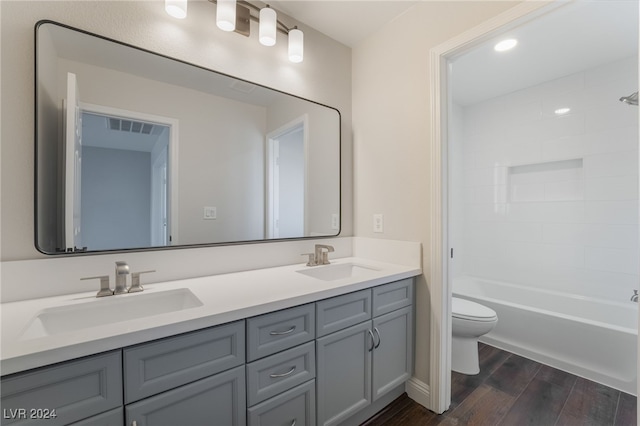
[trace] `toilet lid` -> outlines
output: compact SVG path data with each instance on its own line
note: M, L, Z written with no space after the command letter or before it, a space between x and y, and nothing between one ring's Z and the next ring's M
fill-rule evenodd
M463 299L452 297L452 315L457 318L469 320L482 321L494 320L497 316L496 312L489 308L478 303Z

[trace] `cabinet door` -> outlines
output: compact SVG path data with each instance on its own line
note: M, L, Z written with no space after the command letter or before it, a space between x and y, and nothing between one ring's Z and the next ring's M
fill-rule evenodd
M44 424L48 426L65 425L122 406L122 355L120 350L92 356L2 378L1 388L2 396L1 402L3 413L1 425L33 425Z
M125 403L130 403L166 391L243 364L245 360L245 345L244 320L230 323L131 347L124 350Z
M413 336L412 306L409 306L373 319L374 333L376 337L376 344L373 353L373 397L374 401L410 378L412 373Z
M124 426L124 411L122 407L88 418L72 424L70 426Z
M276 425L289 426L313 426L316 424L315 415L315 381L312 380L278 395L262 403L248 409L248 426L272 426Z
M131 426L135 420L137 426L153 426L157 425L176 426L191 426L214 425L227 426L242 425L246 424L245 367L241 366L230 370L131 404L126 407L126 424Z
M371 403L371 368L372 350L374 343L371 332L372 321L362 323L326 336L317 340L317 371L316 375L317 387L317 409L319 425L336 425Z

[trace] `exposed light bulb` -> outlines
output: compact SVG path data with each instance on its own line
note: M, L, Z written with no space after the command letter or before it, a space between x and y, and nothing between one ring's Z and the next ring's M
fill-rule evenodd
M259 17L259 39L260 43L266 46L271 46L275 45L276 41L276 37L277 17L276 11L268 6L260 10Z
M518 43L519 42L515 39L507 39L501 41L494 46L494 50L500 52L506 51L511 49L515 47Z
M571 110L571 109L567 107L564 107L562 108L557 109L553 112L557 115L564 115L570 112Z
M165 9L166 13L173 17L178 19L182 19L186 18L187 14L187 0L165 0Z
M216 24L221 30L226 31L235 31L236 15L236 0L217 0L216 19Z
M295 63L299 63L303 61L304 53L304 36L302 31L294 27L294 28L290 30L288 34L289 40L288 48L289 60Z

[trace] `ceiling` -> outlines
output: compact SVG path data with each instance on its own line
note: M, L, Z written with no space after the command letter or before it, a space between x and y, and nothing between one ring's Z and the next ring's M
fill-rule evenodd
M497 36L460 57L456 58L453 65L454 86L453 91L454 100L461 105L468 105L613 61L638 54L638 0L577 0L560 7L530 22L522 24ZM275 8L293 17L297 20L352 48L417 3L430 0L409 1L397 0L276 0L270 2ZM514 50L500 54L493 50L494 42L507 37L517 38L520 42Z
M638 2L634 0L628 1L600 0L596 1L581 1L563 6L537 19L502 33L453 61L453 98L456 103L465 106L558 78L638 54ZM508 38L516 38L519 44L512 50L505 52L496 52L493 48L496 42ZM635 87L628 93L621 93L620 96L629 94L639 88Z
M269 2L274 8L281 11L299 21L352 48L367 37L420 1L389 0L275 0Z

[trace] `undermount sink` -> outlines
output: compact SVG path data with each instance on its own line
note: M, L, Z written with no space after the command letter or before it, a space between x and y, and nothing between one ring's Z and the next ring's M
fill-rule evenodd
M112 296L84 303L44 309L33 318L21 336L22 340L49 336L61 333L117 323L157 315L169 313L202 306L204 304L188 289L177 289L150 293Z
M306 269L295 271L301 274L325 281L332 281L352 277L365 276L377 271L378 269L358 264L350 263L343 263L341 264L331 264L327 265L310 267Z

